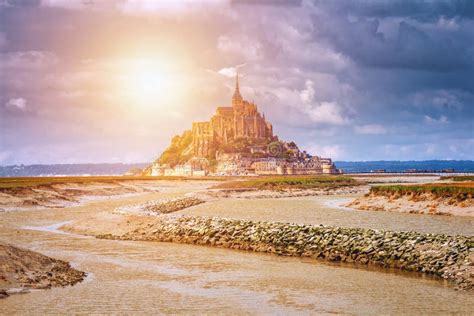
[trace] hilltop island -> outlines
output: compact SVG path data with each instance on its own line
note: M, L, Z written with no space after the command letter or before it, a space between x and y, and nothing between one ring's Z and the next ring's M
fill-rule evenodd
M171 144L157 160L143 170L142 175L159 176L205 176L210 174L217 175L251 175L332 174L339 173L331 159L310 155L305 151L301 151L295 143L282 141L273 132L273 125L265 119L265 114L259 112L255 103L244 100L240 93L239 80L238 74L236 78L235 89L231 102L231 106L219 107L208 122L194 122L191 130L187 130L180 136L173 137Z

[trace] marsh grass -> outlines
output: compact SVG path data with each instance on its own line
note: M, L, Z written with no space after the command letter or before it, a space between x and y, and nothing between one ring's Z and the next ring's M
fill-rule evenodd
M80 184L103 183L115 183L125 181L151 181L166 180L170 181L189 180L214 180L222 181L229 180L229 178L221 177L183 177L163 176L159 177L147 176L66 176L64 177L0 177L0 189L21 188L33 187L47 185L62 184L71 183Z
M474 181L474 176L442 176L441 175L440 180L450 180L459 182L460 181Z
M352 186L362 184L351 177L341 176L323 175L325 176L278 176L260 177L249 180L225 182L214 187L214 188L231 189L247 189L268 190L279 191L277 190L296 189L328 188L336 188L346 186Z
M459 200L472 199L474 192L474 182L469 182L467 183L455 183L449 184L443 183L439 183L416 185L384 185L371 187L370 192L377 195L386 195L403 196L407 195L414 196L419 196L423 194L431 194L437 198L455 198Z

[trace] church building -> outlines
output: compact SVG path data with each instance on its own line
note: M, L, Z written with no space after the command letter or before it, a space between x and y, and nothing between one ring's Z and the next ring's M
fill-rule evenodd
M214 143L226 143L230 140L245 137L256 139L268 139L273 137L273 131L272 124L265 120L265 115L260 114L256 104L244 100L240 94L239 79L237 74L236 79L235 90L232 99L232 106L224 107L218 107L215 113L209 122L194 122L192 127L194 156L204 157L210 155L210 146Z

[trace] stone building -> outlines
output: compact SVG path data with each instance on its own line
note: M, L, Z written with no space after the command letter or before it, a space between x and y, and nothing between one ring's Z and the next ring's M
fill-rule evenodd
M257 139L269 139L273 137L273 129L272 124L266 121L264 114L260 114L255 103L244 100L240 94L239 79L237 74L234 94L232 97L232 106L224 107L218 107L209 122L194 122L192 127L194 156L207 157L211 152L213 144L220 143L226 143L230 140L242 137L247 137Z
M281 141L273 132L272 124L266 121L264 114L259 112L256 104L243 99L240 93L239 79L236 75L235 89L231 101L231 106L219 107L208 122L193 122L192 131L186 131L181 137L173 138L172 143L165 153L150 166L144 169L144 174L159 176L205 176L209 174L220 175L290 175L313 174L330 174L339 173L331 159L311 155L305 151L301 151L295 143Z
M238 153L233 153L229 154L218 154L217 159L216 175L221 175L296 175L319 174L335 174L340 173L330 158L323 158L316 156L301 158L289 159L272 157L264 158L247 158Z

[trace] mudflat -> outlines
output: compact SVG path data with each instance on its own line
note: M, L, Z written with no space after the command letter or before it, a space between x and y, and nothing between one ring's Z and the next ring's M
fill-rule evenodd
M76 269L87 272L86 280L71 287L37 291L24 295L13 295L0 303L5 311L27 312L33 310L39 312L93 312L97 313L130 312L150 312L189 313L193 312L280 313L312 312L349 314L354 313L375 314L384 313L467 313L474 308L471 292L455 291L453 285L443 279L424 274L374 266L336 262L332 263L311 258L283 257L274 255L173 243L95 239L98 234L124 235L153 223L160 215L148 216L137 213L117 212L131 206L144 205L153 201L168 201L205 195L214 184L204 181L161 181L153 184L154 191L131 195L123 195L110 199L85 200L72 206L60 208L34 208L2 213L0 240L68 262ZM358 211L341 206L364 193L351 194L315 195L296 197L251 199L210 197L203 203L179 210L167 216L201 216L265 221L366 228L430 233L474 235L472 218L459 216L449 217L389 212Z
M11 294L24 293L31 289L48 289L52 287L62 287L75 284L82 281L87 274L71 267L69 263L43 255L39 253L9 245L0 243L0 298L4 298Z
M43 178L0 178L0 212L24 210L35 208L60 208L70 206L78 205L89 200L108 199L118 198L127 195L134 195L153 192L156 192L159 188L166 191L168 187L180 185L186 189L186 178L177 177L173 181L165 180L161 177L149 177L149 179L137 177L116 177L49 177ZM203 184L215 183L212 179L199 181L192 180Z

